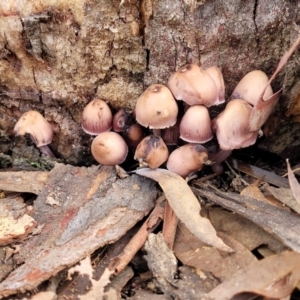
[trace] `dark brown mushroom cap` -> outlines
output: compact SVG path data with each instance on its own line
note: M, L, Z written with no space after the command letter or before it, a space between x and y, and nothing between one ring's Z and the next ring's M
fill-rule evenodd
M201 68L196 65L192 64L188 64L178 69L170 78L167 85L177 100L182 100L190 105L194 105L201 104L209 107L213 105L217 105L219 103L218 90L216 85L214 81L208 73Z
M118 111L113 117L113 121L112 126L114 131L117 132L122 132L125 126L128 126L132 124L133 118L129 109L125 108L122 108L118 110Z
M14 132L16 136L20 135L21 136L25 135L26 133L30 134L31 138L38 148L47 145L52 142L53 133L53 129L50 123L47 122L44 118L38 111L30 110L22 115L16 124L14 128Z
M223 150L229 150L238 149L242 148L247 147L255 143L258 136L258 131L252 132L249 131L249 120L252 108L250 104L243 100L239 99L235 99L228 102L224 111L219 114L212 122L213 129L216 133L220 148Z
M195 105L188 108L183 117L180 123L180 128L179 126L180 134L180 138L188 142L193 143L205 143L213 138L213 134L211 126L211 122L208 110L205 106L201 105Z
M241 99L246 101L252 105L255 105L258 100L259 100L263 90L266 86L269 80L268 76L264 72L260 70L255 70L248 73L243 77L234 90L230 98L231 99ZM263 98L266 99L273 95L273 91L270 85L269 85L264 94Z
M135 152L134 159L139 161L141 166L145 166L143 165L149 166L150 169L155 169L159 167L161 165L167 160L169 153L168 149L161 137L155 135L151 135L146 137L139 143Z
M145 136L144 129L141 125L137 124L133 124L123 131L124 140L125 139L129 147L130 147L135 150L138 145L143 139Z
M167 162L167 169L183 177L187 176L192 172L197 171L202 169L204 164L208 161L208 154L206 148L199 144L187 144L180 147L173 151L170 155Z
M123 138L118 134L114 132L105 132L98 135L93 141L91 147L92 154L96 161L103 165L108 166L112 166L120 164L125 160L128 152L128 148Z
M136 104L135 113L137 122L143 126L152 129L163 129L171 126L175 124L176 122L178 111L178 107L176 102L170 90L166 86L159 84L154 84L147 88L143 93L138 99Z
M84 131L89 134L93 135L97 135L99 134L110 130L112 126L112 114L110 109L106 103L106 102L100 99L94 99L86 106L82 114L82 120L81 125Z

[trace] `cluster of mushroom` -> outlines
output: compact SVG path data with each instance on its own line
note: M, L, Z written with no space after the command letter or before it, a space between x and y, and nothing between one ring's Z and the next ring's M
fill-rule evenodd
M202 169L203 165L209 163L207 150L201 145L212 139L215 132L221 150L209 157L214 162L212 166L215 171L219 171L221 162L226 159L233 149L243 148L254 144L261 131L261 127L272 112L279 99L281 91L273 93L270 83L285 65L300 43L300 35L290 48L282 57L274 73L269 80L265 73L259 70L253 71L245 75L234 90L225 108L212 122L207 108L225 102L225 88L222 74L218 68L214 66L204 70L196 65L189 64L178 69L170 78L167 85L156 84L149 86L138 99L134 114L137 124L129 110L122 109L113 117L108 105L102 100L96 99L90 102L84 110L82 117L82 128L88 133L96 136L92 143L91 150L94 157L98 162L104 165L114 165L121 164L126 159L128 152L128 144L134 153L134 159L138 160L141 166L147 166L153 169L165 163L168 169L184 177L194 171ZM51 142L53 134L52 126L37 111L28 111L21 116L14 128L15 135L22 135L29 133L33 141L42 152L50 156L55 157L47 145ZM176 144L179 138L188 143L176 149L169 155L167 144ZM178 106L176 100L182 100L186 103L184 116L178 120ZM143 126L153 130L153 134L145 137ZM163 139L160 133L160 129L164 129ZM111 132L111 127L116 132ZM118 133L122 132L123 137Z
M206 148L202 145L213 138L215 131L221 151L212 156L214 171L218 170L219 164L230 154L231 150L246 147L255 143L260 128L253 130L249 130L249 121L252 107L258 100L262 91L264 91L264 97L268 98L273 95L271 87L268 83L268 77L264 72L257 70L248 73L240 82L235 89L224 111L211 121L209 114L208 107L225 102L225 86L221 71L214 66L204 70L196 65L189 64L178 69L170 78L167 85L154 84L147 88L138 100L133 115L129 110L121 109L113 117L109 108L103 100L97 99L89 103L84 110L82 117L82 127L86 133L98 136L93 140L91 149L94 157L98 162L104 165L114 165L122 163L126 158L128 151L128 146L134 153L134 159L138 161L141 167L145 166L154 169L166 163L168 169L184 177L188 176L192 172L202 169L205 164L211 164ZM185 104L185 114L178 119L178 105L176 100L183 100ZM169 154L168 145L173 144L177 145L179 138L187 143L177 148ZM146 136L143 127L152 130L152 134ZM268 113L264 117L264 121L268 117ZM109 131L112 127L115 132Z
M170 78L167 85L154 84L147 88L137 101L136 107L133 113L126 109L120 109L114 116L106 102L100 99L94 99L83 110L81 126L86 133L96 136L91 144L91 152L96 161L103 165L113 166L124 162L130 148L134 155L134 159L138 161L141 167L145 166L154 169L165 163L168 169L184 177L195 171L202 169L205 164L209 164L214 161L213 168L216 172L220 163L235 149L246 147L255 143L261 126L270 113L269 104L266 110L259 111L259 116L263 116L258 128L249 128L250 115L258 101L262 92L264 98L278 98L279 94L274 96L267 76L264 72L257 70L250 72L242 79L233 92L224 110L212 122L209 115L208 107L225 102L225 89L223 77L221 71L214 66L204 70L196 65L189 64L178 69ZM16 135L30 134L32 139L42 152L50 156L55 157L47 145L52 140L53 132L51 125L37 111L28 111L19 119L14 129ZM221 151L211 156L209 161L207 149L202 145L213 138L215 131ZM178 119L178 105L176 99L185 101L185 114ZM186 143L169 153L168 145L177 145L179 138ZM152 130L152 134L146 136L145 128ZM160 130L164 130L162 136Z

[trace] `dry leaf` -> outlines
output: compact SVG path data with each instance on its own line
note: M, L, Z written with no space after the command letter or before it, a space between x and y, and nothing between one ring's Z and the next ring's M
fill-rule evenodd
M285 246L269 233L262 228L237 213L233 213L231 212L215 206L211 206L208 211L209 218L211 222L218 232L222 232L231 237L240 243L250 251L252 251L261 245L267 245L271 249L277 253L286 250Z
M267 202L258 201L258 200L237 194L218 191L212 192L208 191L206 185L204 189L194 189L200 195L219 205L237 213L249 219L278 238L283 243L287 246L296 251L300 251L300 242L299 237L300 219L298 215L285 210L285 209L273 205Z
M298 203L300 203L300 186L293 172L290 167L290 165L288 159L287 159L288 177L289 182L291 190L292 190L294 196Z
M246 267L257 260L251 252L241 244L224 233L219 233L220 237L237 252L230 255L221 255L218 250L212 247L209 247L190 233L182 223L180 223L177 233L174 247L174 251L177 258L185 265L191 266L203 271L210 272L217 278L223 281L232 277L232 275L241 269L246 269Z
M242 195L257 199L257 200L266 202L270 202L268 200L262 193L256 184L250 184L250 185L243 189L240 193Z
M278 200L287 206L291 208L299 214L300 214L300 205L296 200L291 189L283 188L278 188L270 186L267 186L267 190Z
M158 169L152 170L148 169L141 169L136 171L137 174L150 178L158 182L161 187L162 188L169 203L179 220L181 220L191 232L201 240L209 245L213 246L223 251L231 253L235 252L221 240L217 235L215 230L209 220L200 216L200 205L197 199L184 179L180 176L170 171L163 169Z
M262 126L268 118L273 111L279 99L282 90L280 90L272 95L267 99L263 99L266 90L271 83L275 78L276 76L286 64L291 55L292 55L298 46L300 42L300 35L290 48L282 57L278 64L277 68L262 91L260 96L258 100L255 104L251 112L249 123L249 131L258 131Z
M288 251L265 258L250 265L248 269L236 273L233 277L219 285L207 294L209 299L222 300L226 300L230 299L234 296L246 292L261 295L268 298L279 299L286 297L291 294L300 279L300 254L293 251Z

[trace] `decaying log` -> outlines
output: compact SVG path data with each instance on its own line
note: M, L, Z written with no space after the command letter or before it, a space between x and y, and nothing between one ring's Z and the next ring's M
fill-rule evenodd
M255 69L261 69L271 76L281 56L289 47L299 33L300 3L296 1L260 1L254 0L225 2L220 0L214 1L151 0L111 1L99 0L93 1L77 0L71 5L65 0L23 2L8 0L0 4L0 115L0 153L9 153L17 142L21 142L13 137L12 129L19 116L28 109L39 109L53 125L55 132L51 147L65 162L74 164L90 162L91 158L89 150L90 139L80 128L81 113L87 102L96 97L104 98L113 109L123 106L133 108L138 97L146 87L153 83L165 84L169 77L178 67L191 62L201 64L204 68L214 65L220 67L224 75L227 97L231 93L234 87L246 72ZM299 158L300 154L296 149L299 145L300 125L284 117L284 114L297 117L299 113L299 83L297 78L300 68L297 58L298 51L275 81L273 87L275 91L283 86L284 90L283 96L277 108L276 122L271 122L268 132L269 136L260 147L284 156Z

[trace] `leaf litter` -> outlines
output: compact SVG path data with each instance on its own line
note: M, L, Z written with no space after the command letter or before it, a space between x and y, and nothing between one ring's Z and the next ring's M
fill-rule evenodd
M154 290L163 292L164 299L176 298L181 299L230 299L239 295L252 294L279 299L291 294L299 280L298 254L293 251L282 252L287 249L299 250L297 232L299 216L274 205L266 198L257 183L251 184L242 191L241 195L222 192L196 180L192 184L193 193L187 182L180 177L168 171L142 169L135 172L141 176L131 175L119 180L115 171L111 168L79 168L59 164L43 178L47 178L30 214L36 223L34 227L41 229L37 236L28 234L19 240L20 252L12 254L15 262L24 264L15 269L0 285L0 295L6 296L32 289L49 278L47 289L36 293L31 299L54 299L59 295L59 299L65 299L70 291L73 299L99 299L103 297L110 299L123 299L122 289L129 290L124 286L133 279L134 272L126 266L145 250L148 268L152 271ZM59 272L81 261L73 270L79 272L70 288L58 288L59 281L68 279L59 277ZM91 253L109 243L113 243L118 250L107 259L100 259L98 263L90 261ZM126 241L120 244L121 236L151 210L156 199L155 208L142 225L136 225L135 233L128 235ZM258 261L252 252L265 244L275 254ZM166 226L171 226L171 239L164 239L164 234L150 234L156 230L163 219ZM132 197L141 197L134 200L144 202L145 193L150 195L148 202L140 212L134 221L129 222L137 213ZM196 195L231 211L224 210L213 206L201 207ZM158 182L164 193L161 197L150 181L143 181L142 177L148 177ZM176 230L172 210L180 221ZM18 205L27 213L23 200L19 198ZM166 200L172 209L167 216L165 212ZM108 206L106 213L94 212L96 208L103 209ZM263 272L259 280L253 274ZM117 237L114 231L119 231L122 223L123 228ZM116 206L106 204L116 199ZM276 260L282 261L274 270L274 266ZM171 249L169 241L174 244L174 255ZM104 202L99 204L94 201L103 198ZM115 288L113 282L122 280ZM136 290L136 295L143 294L140 290ZM232 282L244 282L237 286ZM83 180L88 174L89 182ZM129 210L120 209L129 205ZM100 275L95 275L100 266ZM68 259L62 254L68 252ZM134 295L124 297L135 299ZM76 281L80 285L74 289ZM20 217L22 213L18 213L14 216ZM178 261L184 265L178 267ZM24 189L29 190L25 183ZM108 249L103 252L110 254ZM96 235L99 240L95 243Z

